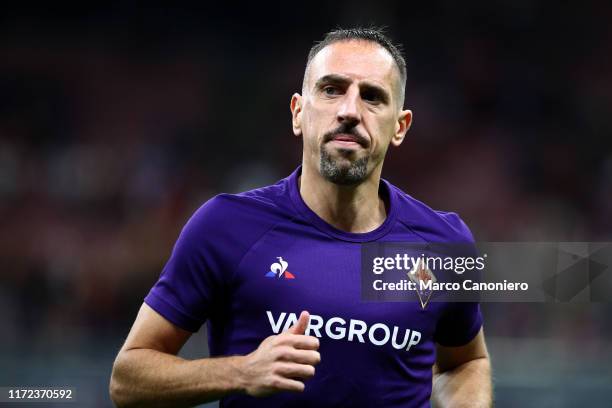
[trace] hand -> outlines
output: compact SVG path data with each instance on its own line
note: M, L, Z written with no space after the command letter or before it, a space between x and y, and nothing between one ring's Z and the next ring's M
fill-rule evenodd
M304 335L309 321L309 313L303 310L296 324L283 333L266 338L257 349L243 358L240 365L242 376L243 388L249 395L258 397L265 396L281 391L303 392L305 386L302 381L313 377L315 373L315 365L320 362L319 341L316 337Z

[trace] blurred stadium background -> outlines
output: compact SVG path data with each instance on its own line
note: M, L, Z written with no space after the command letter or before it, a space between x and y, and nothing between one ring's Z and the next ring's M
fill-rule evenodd
M290 132L289 96L300 87L307 50L325 32L338 25L385 24L394 38L405 46L408 68L406 103L416 114L407 142L389 154L383 176L434 208L457 211L467 221L479 241L612 241L612 4L605 1L562 2L521 0L498 2L337 2L325 5L287 3L279 8L256 3L233 10L194 4L184 8L142 7L130 2L104 9L77 10L59 7L3 10L0 17L0 386L69 385L76 387L82 407L110 407L107 388L112 362L148 289L156 280L183 223L200 204L218 192L235 192L268 184L287 175L300 162L301 144ZM493 359L498 407L612 407L612 306L608 304L485 304L485 326ZM200 332L185 346L184 356L206 356L205 334Z

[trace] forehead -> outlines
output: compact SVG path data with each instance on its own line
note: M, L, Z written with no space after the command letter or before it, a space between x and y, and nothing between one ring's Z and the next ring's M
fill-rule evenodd
M311 61L308 68L308 79L311 85L316 84L317 79L329 74L338 74L348 76L356 80L370 80L389 88L396 82L399 82L399 71L393 58L388 51L381 46L373 42L361 40L347 40L333 43L323 48Z

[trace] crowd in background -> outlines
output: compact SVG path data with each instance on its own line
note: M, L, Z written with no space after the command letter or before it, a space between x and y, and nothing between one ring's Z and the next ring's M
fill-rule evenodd
M269 184L289 174L301 161L301 141L291 133L289 97L300 88L306 56L310 44L336 25L379 21L389 26L389 34L404 46L408 70L405 106L414 111L414 124L401 148L390 149L382 176L434 208L459 212L479 241L612 241L612 53L608 52L612 41L612 7L605 2L585 2L578 8L556 3L520 1L495 5L480 0L469 5L448 1L433 6L397 3L388 9L365 4L367 19L336 4L315 21L316 9L297 17L287 5L261 20L223 10L140 10L133 6L73 15L61 10L0 16L0 314L3 324L0 359L40 352L58 353L107 347L111 356L125 335L145 294L158 276L186 219L207 199L220 192L236 192ZM484 305L488 335L503 338L556 338L566 342L568 350L593 347L593 353L609 352L612 329L609 305L558 306L531 304Z

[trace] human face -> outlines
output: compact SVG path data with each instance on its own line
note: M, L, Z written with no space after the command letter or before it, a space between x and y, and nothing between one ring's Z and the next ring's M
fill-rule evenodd
M360 184L375 172L379 177L385 155L390 142L398 147L410 125L412 116L411 111L401 111L401 86L398 69L391 55L382 47L375 43L361 40L347 40L333 43L325 47L312 59L306 71L302 95L294 94L291 103L294 134L304 136L304 167L318 169L321 175L329 181L341 185L353 185Z

